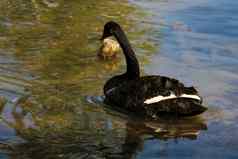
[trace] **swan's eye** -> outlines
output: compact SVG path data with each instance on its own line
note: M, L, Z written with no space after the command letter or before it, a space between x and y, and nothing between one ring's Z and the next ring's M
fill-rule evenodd
M113 34L114 30L112 29L110 29L109 32L111 34Z

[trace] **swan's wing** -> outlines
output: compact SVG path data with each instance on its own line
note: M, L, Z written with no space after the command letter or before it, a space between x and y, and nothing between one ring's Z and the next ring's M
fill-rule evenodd
M106 100L111 104L121 107L123 107L131 111L140 112L144 112L151 115L151 112L157 112L156 114L160 112L173 113L175 112L179 114L186 115L193 115L198 114L205 111L203 106L197 107L201 104L202 100L194 87L186 87L181 83L178 80L166 77L160 76L146 76L136 80L130 81L110 90L106 96ZM180 109L176 108L179 107Z
M200 114L206 110L208 109L202 105L201 106L202 100L197 91L194 87L186 87L181 83L178 80L166 77L160 76L148 76L143 79L147 84L145 84L146 90L144 96L146 97L144 100L144 108L146 109L147 115L153 117L157 118L160 114L173 113L182 116L191 116L195 115Z
M197 91L194 87L185 87L182 83L175 79L162 76L146 76L142 78L143 84L145 88L144 94L145 98L144 103L147 104L151 104L159 102L166 100L174 99L179 98L185 98L197 100L197 101L202 102L202 98L199 95Z

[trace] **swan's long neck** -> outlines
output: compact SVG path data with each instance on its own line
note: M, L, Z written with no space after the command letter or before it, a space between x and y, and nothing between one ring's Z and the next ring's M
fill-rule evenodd
M119 43L122 49L126 59L127 69L127 70L126 74L129 79L134 79L139 78L140 74L139 68L139 64L137 60L134 52L125 34L121 28L119 28L114 31L114 35L117 40Z

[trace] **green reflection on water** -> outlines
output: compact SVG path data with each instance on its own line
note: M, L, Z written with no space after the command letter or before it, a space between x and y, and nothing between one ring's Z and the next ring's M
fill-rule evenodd
M135 9L127 4L126 2L104 1L54 1L50 5L51 1L44 0L33 0L29 1L20 0L16 1L1 1L2 10L0 12L1 27L5 31L1 33L5 39L0 41L0 45L4 52L11 52L16 59L22 63L21 67L32 75L34 79L30 81L31 85L28 90L41 101L50 99L52 95L57 94L58 98L63 102L72 100L86 94L87 95L101 94L101 90L105 77L116 72L120 72L123 64L123 60L107 61L101 61L95 56L100 44L99 41L104 23L109 20L115 20L122 24L126 30L134 24L132 16ZM67 101L63 98L69 98Z

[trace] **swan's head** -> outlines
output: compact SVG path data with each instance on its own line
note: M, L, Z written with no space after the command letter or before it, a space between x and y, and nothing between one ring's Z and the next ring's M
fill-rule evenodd
M104 29L103 34L101 38L101 40L103 40L107 38L108 37L113 36L114 32L119 29L120 29L119 23L118 25L116 22L110 21L108 22L104 25Z

